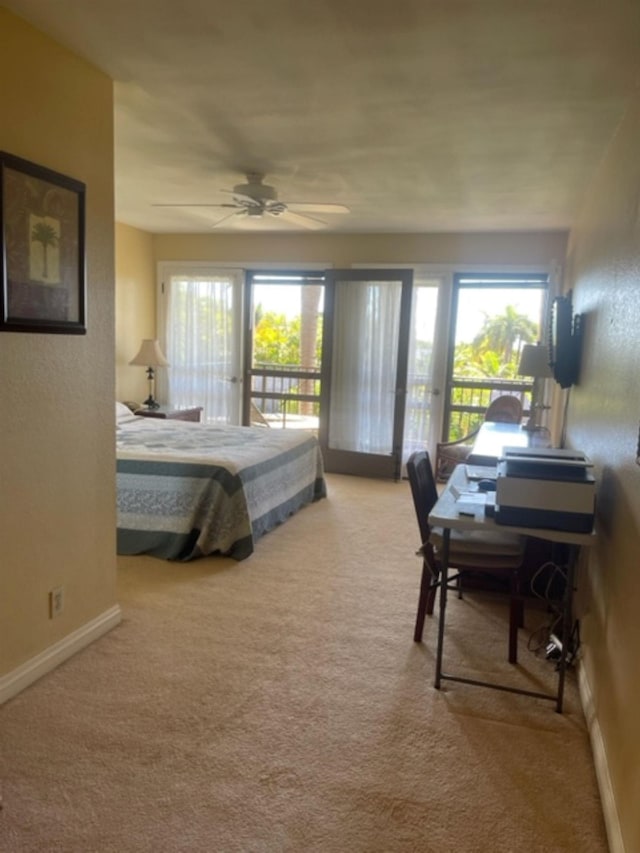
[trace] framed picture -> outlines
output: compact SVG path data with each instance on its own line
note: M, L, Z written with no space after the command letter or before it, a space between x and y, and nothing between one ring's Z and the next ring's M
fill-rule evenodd
M0 331L73 334L86 334L85 263L85 185L81 182L7 153L0 152L0 226L2 243L1 264Z

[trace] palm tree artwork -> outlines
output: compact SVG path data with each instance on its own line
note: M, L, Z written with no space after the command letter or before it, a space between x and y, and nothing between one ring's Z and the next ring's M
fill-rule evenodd
M59 239L58 234L52 225L41 218L33 227L31 233L31 241L42 245L43 255L42 278L46 280L49 276L48 255L48 249L57 246Z

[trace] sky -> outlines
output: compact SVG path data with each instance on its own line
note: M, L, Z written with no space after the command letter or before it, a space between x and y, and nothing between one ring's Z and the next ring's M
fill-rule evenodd
M480 330L487 316L502 315L508 305L512 305L519 312L529 317L535 322L539 322L541 315L541 291L530 292L512 290L490 289L477 290L469 288L463 288L460 293L458 311L458 321L456 329L456 343L470 343Z

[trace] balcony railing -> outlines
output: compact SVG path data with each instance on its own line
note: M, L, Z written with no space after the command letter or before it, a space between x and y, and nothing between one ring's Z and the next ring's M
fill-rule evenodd
M251 371L251 393L252 413L263 418L265 422L285 428L289 426L317 429L320 394L320 369L289 365L259 363Z
M251 372L252 380L251 398L256 409L272 422L281 420L286 424L287 416L294 416L291 425L295 424L295 416L317 419L320 389L320 371L316 368L305 368L295 365L262 364L257 365ZM445 440L454 440L468 434L481 424L489 404L496 398L505 394L516 396L523 405L523 419L529 415L531 401L532 381L485 378L481 379L454 378L450 384L445 406L443 435ZM425 419L425 410L422 402L430 391L431 385L430 377L419 374L409 374L407 384L408 399L407 414L411 434L426 434L426 426L420 419ZM421 423L412 424L416 418Z

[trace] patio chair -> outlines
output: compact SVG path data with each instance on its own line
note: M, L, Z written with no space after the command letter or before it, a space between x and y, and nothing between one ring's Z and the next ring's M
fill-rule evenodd
M480 425L468 434L457 440L446 442L441 442L436 445L436 463L435 467L436 479L440 482L446 481L457 464L465 462L473 447L473 442L479 431ZM522 415L522 403L517 397L510 395L501 395L491 402L484 415L483 422L521 423Z

